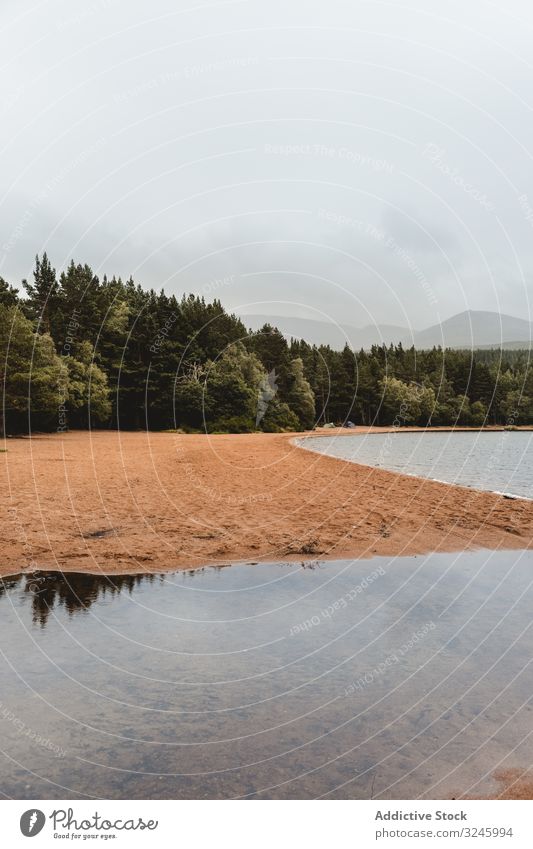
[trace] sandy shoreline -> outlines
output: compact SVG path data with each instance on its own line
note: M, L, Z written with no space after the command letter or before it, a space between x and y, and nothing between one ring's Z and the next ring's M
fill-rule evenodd
M240 561L321 560L380 555L406 555L480 548L529 549L533 540L533 502L505 499L500 496L357 465L301 449L292 442L299 434L192 435L101 431L36 436L30 439L9 439L0 458L1 477L0 576L38 569L114 573L179 570L206 565L224 565Z

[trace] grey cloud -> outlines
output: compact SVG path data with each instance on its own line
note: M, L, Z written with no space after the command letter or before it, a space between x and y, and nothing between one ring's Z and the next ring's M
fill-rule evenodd
M215 292L214 281L226 279L216 293L230 309L245 304L272 302L272 314L327 315L342 323L388 323L422 327L465 309L498 309L524 317L528 312L529 281L533 267L532 221L526 212L533 207L531 68L526 64L533 13L526 2L500 8L475 0L471 4L416 2L408 8L389 3L227 2L211 4L97 0L77 4L53 0L39 7L24 1L2 4L0 22L5 38L3 57L7 72L0 83L0 153L3 174L1 200L3 226L0 273L15 283L28 274L35 252L46 249L58 266L75 257L111 274L135 274L144 284L176 291Z

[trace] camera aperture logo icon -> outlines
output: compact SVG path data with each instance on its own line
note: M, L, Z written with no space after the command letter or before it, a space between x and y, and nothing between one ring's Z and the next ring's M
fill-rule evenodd
M46 821L45 813L37 809L29 809L20 817L20 829L23 835L27 837L33 837L40 833L44 826Z

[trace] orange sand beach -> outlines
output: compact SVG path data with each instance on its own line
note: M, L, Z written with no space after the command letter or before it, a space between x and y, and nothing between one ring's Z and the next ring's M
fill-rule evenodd
M374 469L309 452L293 444L294 434L194 435L97 431L37 436L6 440L7 451L1 455L1 547L0 576L38 569L111 573L131 573L188 569L206 565L228 565L239 561L322 560L486 548L531 548L533 537L533 503Z

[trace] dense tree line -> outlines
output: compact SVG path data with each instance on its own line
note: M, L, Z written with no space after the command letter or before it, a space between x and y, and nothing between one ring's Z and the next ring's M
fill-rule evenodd
M323 346L316 348L301 341L290 344L292 354L301 357L315 396L319 415L323 412L323 419L338 422L347 417L356 423L370 425L454 425L469 426L496 425L512 426L533 423L533 371L529 350L509 351L502 350L480 351L433 348L429 350L404 349L402 345L374 346L368 351L361 350L356 355L347 347L340 353Z
M3 406L0 415L0 432L96 427L202 430L210 431L301 430L323 423L472 425L501 424L509 426L533 423L533 376L528 351L405 350L401 345L375 346L369 351L333 350L328 346L311 346L303 340L287 340L276 328L266 324L260 331L250 332L238 317L227 313L218 299L209 303L199 296L170 296L115 277L98 279L89 266L72 263L58 276L45 253L36 262L31 281L24 280L20 291L0 278L0 350Z

